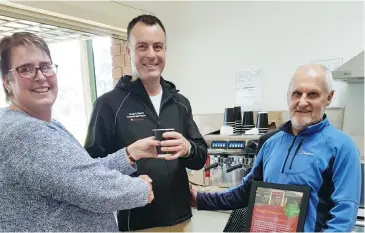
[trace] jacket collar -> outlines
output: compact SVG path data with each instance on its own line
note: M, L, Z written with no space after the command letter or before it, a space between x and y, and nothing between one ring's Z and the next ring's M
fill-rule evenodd
M132 76L128 75L124 75L118 82L115 88L120 88L124 89L128 91L131 91L137 94L146 94L148 95L144 87L142 82L139 78L134 81L132 81ZM160 83L162 87L164 92L173 93L179 92L178 91L173 83L166 80L161 77L160 78Z
M320 131L324 128L330 125L330 123L328 119L326 114L324 114L322 121L318 122L317 124L311 125L306 128L299 133L301 135L310 135L316 133ZM292 129L292 125L290 120L283 125L279 128L283 131L289 134L293 134Z
M115 88L120 88L127 91L139 96L140 98L148 104L152 104L148 94L142 82L139 78L134 81L132 81L132 76L128 75L124 75L118 82ZM164 78L160 77L160 82L163 92L161 106L165 103L179 91L173 83L163 79Z

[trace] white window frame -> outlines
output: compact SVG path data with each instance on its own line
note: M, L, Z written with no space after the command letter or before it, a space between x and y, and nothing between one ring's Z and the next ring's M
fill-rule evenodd
M43 23L59 27L67 28L79 31L93 34L101 36L109 36L116 39L126 40L127 36L127 30L125 29L112 26L92 21L79 18L58 13L35 8L12 2L6 1L0 1L0 15L41 23Z

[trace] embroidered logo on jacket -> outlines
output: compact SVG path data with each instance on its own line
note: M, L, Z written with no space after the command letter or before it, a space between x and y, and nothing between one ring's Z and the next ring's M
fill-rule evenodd
M298 154L300 155L304 155L311 156L313 155L313 153L304 151L305 150L301 150Z
M128 119L133 122L136 121L140 121L145 119L146 115L144 112L135 112L131 113L128 113L127 118Z

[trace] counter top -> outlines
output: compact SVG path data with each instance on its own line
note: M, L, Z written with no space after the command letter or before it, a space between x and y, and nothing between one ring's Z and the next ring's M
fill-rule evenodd
M240 135L229 135L211 134L207 134L209 135L205 135L204 138L206 140L229 140L233 141L240 140L258 140L262 134L252 135L248 135L244 134Z
M200 192L219 192L227 190L229 188L223 188L219 186L195 186L196 190Z

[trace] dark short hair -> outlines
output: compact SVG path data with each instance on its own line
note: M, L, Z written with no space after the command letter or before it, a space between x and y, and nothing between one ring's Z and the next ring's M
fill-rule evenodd
M140 22L146 25L152 26L157 24L161 27L165 34L166 36L166 32L165 28L160 20L156 16L152 15L148 15L144 14L136 17L129 22L127 29L127 40L129 40L131 31L138 22Z
M49 48L46 42L40 37L32 33L28 32L18 32L9 36L3 37L0 41L0 70L3 81L11 68L11 52L13 48L20 46L34 46L38 48L44 52L48 55L51 61L52 61ZM4 85L3 86L6 96L6 100L8 101L10 100L10 96Z

